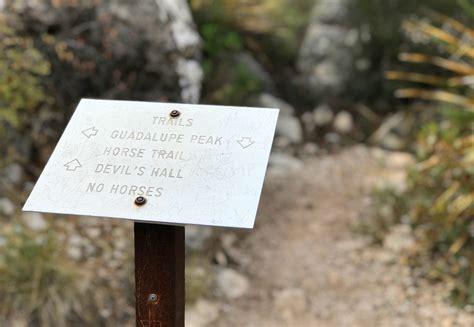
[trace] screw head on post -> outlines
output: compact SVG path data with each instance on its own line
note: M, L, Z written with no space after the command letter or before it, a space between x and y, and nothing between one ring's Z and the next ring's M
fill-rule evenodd
M155 302L159 299L158 298L157 294L151 293L150 295L149 293L148 300L150 302Z

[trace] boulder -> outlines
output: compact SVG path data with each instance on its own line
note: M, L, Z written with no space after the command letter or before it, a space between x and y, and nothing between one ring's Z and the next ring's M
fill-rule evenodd
M331 0L321 0L314 5L310 20L297 58L297 67L301 76L301 84L318 99L334 98L346 92L346 87L359 59L361 43L359 29L348 27L348 23L350 13L348 9L350 1L346 0L335 1Z
M276 135L287 140L289 144L297 144L303 142L303 130L299 119L295 117L295 109L288 103L283 100L276 97L268 93L264 93L259 96L258 101L257 100L259 106L264 107L275 108L279 108L280 112L277 123L276 131Z

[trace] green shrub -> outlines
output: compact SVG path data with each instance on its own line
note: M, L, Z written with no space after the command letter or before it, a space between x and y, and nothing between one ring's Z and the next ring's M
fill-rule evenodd
M65 326L66 318L72 314L74 303L79 303L80 293L77 284L79 277L70 261L64 252L64 248L52 232L36 234L25 229L20 225L13 225L13 227L1 237L5 237L6 241L0 248L0 316L2 320L11 321L19 317L25 320L29 325L50 326Z
M386 76L390 79L414 83L414 87L398 89L395 95L401 98L412 98L431 101L442 104L443 119L439 122L431 122L421 129L417 142L417 153L418 161L409 174L407 191L402 195L416 236L418 247L409 255L408 262L422 270L424 275L437 280L443 279L448 276L454 280L453 299L457 305L474 304L474 117L474 93L472 83L474 72L474 30L454 19L435 12L428 12L428 20L408 20L403 24L406 31L414 38L423 38L433 46L435 54L417 53L401 53L400 58L407 66L412 64L412 71L389 71Z
M34 109L47 100L47 98L41 85L41 76L50 74L50 65L43 57L39 51L35 49L32 39L16 35L15 31L7 25L4 18L0 16L0 123L6 123L14 127L19 127L23 122L24 118L23 114Z
M418 155L419 161L409 174L409 181L410 185L406 195L412 224L417 229L418 247L411 259L413 264L423 266L426 275L434 279L441 279L445 275L452 276L457 283L453 293L455 302L459 304L474 304L474 226L474 136L457 128L451 121L447 120L442 126L435 124L430 124L424 127L420 134L418 142ZM429 264L420 260L427 255L433 260Z

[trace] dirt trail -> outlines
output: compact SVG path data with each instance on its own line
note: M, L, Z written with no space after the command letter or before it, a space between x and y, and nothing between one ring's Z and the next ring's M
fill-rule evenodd
M212 300L219 305L219 317L212 326L403 326L474 326L474 317L449 306L444 300L446 293L443 287L414 281L405 267L383 247L375 247L354 231L354 227L361 219L370 202L369 193L375 182L387 174L399 174L400 170L395 167L381 168L379 155L364 147L358 146L337 154L306 161L303 169L285 177L269 178L265 187L256 229L248 233L238 247L245 259L246 264L235 268L248 277L251 287L245 295L235 300L218 297Z

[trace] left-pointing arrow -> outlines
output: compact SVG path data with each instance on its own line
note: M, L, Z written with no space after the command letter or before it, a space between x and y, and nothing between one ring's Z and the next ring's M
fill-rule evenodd
M73 160L65 164L64 165L68 171L73 171L77 170L77 169L82 167L81 163L76 159Z
M95 128L95 126L94 126L92 127L91 127L87 129L82 131L82 135L83 133L87 138L91 138L93 136L98 135L96 134L100 131L99 130Z

